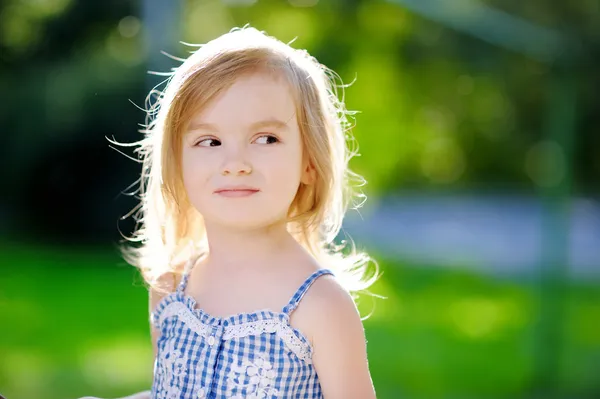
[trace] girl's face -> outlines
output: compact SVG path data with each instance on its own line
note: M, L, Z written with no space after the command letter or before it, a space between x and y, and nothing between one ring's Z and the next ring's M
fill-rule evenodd
M182 162L183 182L191 203L203 216L207 225L214 224L236 228L258 228L267 226L285 219L300 183L309 183L310 173L303 160L302 142L295 112L296 108L287 83L281 78L258 73L239 78L231 87L222 93L204 109L193 117L183 137Z

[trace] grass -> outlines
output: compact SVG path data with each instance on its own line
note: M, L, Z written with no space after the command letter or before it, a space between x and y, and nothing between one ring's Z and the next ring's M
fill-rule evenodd
M149 339L146 291L136 271L126 265L111 251L92 249L61 249L12 245L1 247L3 257L0 272L0 312L2 324L0 347L0 392L9 399L67 399L90 395L106 398L123 396L150 387L152 356ZM531 398L534 378L537 330L535 324L540 306L534 284L496 279L461 270L426 267L382 261L383 276L372 289L374 293L386 296L385 300L363 296L358 304L363 314L373 313L365 322L371 371L379 398ZM566 396L583 398L600 397L600 291L597 284L569 284L564 301L564 318L557 322L562 335L560 346L543 350L557 349L560 368L554 384Z

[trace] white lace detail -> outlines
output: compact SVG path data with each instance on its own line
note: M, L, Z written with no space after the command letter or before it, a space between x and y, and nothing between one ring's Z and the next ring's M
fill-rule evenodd
M174 341L170 340L165 343L164 349L160 354L160 360L156 363L155 378L158 382L160 389L156 390L156 399L178 399L184 383L184 379L185 375L188 371L189 358L174 347Z
M199 335L205 337L209 336L211 329L202 323L198 319L195 315L193 315L189 308L180 302L173 302L163 309L163 310L158 321L160 323L157 325L161 326L165 319L169 317L176 316L184 323Z
M239 338L266 333L275 333L281 338L291 351L295 353L298 357L308 363L311 363L311 358L310 351L306 344L297 337L291 327L282 321L273 319L269 319L243 323L226 327L223 337L224 340L235 338Z
M274 389L276 373L266 354L262 353L256 356L254 363L247 360L240 362L239 358L234 358L234 362L231 370L227 377L226 394L229 399L275 399L279 397L278 389Z
M264 333L276 333L293 353L302 360L310 364L311 362L311 355L309 347L296 335L290 326L281 320L273 319L267 319L226 326L223 336L224 340L260 335ZM205 338L210 336L212 329L200 321L190 310L187 306L180 302L174 302L166 306L160 315L158 322L160 327L167 317L176 316L196 333Z

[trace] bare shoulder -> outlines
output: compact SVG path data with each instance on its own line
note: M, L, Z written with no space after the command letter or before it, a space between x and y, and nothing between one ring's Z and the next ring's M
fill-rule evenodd
M306 298L307 304L311 304L322 309L320 313L337 310L345 313L349 313L358 315L357 309L354 301L350 294L342 285L334 275L323 275L315 280L312 286L306 294Z
M309 339L313 345L318 344L319 338L329 334L335 334L342 329L351 329L362 336L363 328L361 318L355 303L351 295L340 283L333 275L325 275L318 278L307 292L296 310L298 322L301 328L306 331Z
M149 293L150 311L152 312L164 297L176 291L185 272L189 271L205 258L203 254L198 254L188 258L188 259L175 264L171 269L164 272L155 280L153 284L149 284Z
M322 276L316 280L297 309L301 314L304 329L307 333L313 349L312 360L320 381L324 396L328 398L361 399L375 399L375 393L368 365L365 333L360 315L353 299L347 290L332 276Z
M177 286L181 280L181 274L174 272L166 272L161 275L155 282L155 283L148 286L149 293L150 311L153 311L163 298L171 293L175 291Z

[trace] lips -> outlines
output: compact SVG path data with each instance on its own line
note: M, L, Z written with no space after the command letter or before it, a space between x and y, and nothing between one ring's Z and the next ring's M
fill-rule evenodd
M253 187L245 186L235 186L233 187L226 187L215 190L215 194L226 197L245 197L250 196L259 192L259 190Z

